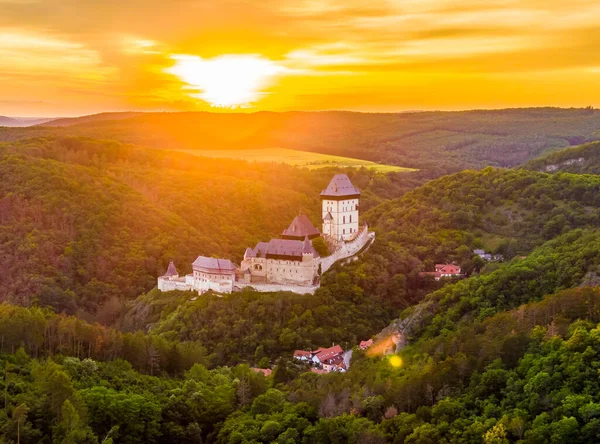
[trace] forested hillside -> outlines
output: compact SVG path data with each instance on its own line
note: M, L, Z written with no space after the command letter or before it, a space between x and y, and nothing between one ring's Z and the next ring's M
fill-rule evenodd
M541 110L473 111L473 119L456 118L464 112L366 116L350 113L301 114L281 114L271 133L254 124L270 125L271 113L253 114L243 132L227 131L232 145L277 140L303 145L303 150L325 145L334 152L344 146L382 158L405 160L411 157L427 169L416 173L378 174L363 169L346 171L361 192L361 216L377 234L375 243L355 260L328 270L315 294L241 292L225 295L156 291L155 280L173 258L183 273L197 254L239 259L246 246L279 234L300 210L319 221L319 193L336 169L310 171L283 165L207 159L165 149L146 148L140 144L169 147L216 133L197 125L196 114L180 122L193 138L170 138L183 127L157 124L165 115L130 115L118 122L94 118L75 126L36 128L33 133L0 130L0 162L0 264L3 270L0 304L0 443L47 443L336 443L584 443L600 441L599 331L600 313L600 178L594 174L596 142L563 151L516 169L487 168L454 173L420 185L428 178L467 165L477 168L490 164L517 165L554 148L595 139L597 110ZM290 359L294 349L314 349L334 343L355 351L348 373L321 375ZM384 334L400 331L409 344L398 353L383 357L376 347L365 353L354 346L384 330ZM433 281L418 274L446 262L457 262L467 274L464 280ZM446 138L430 128L441 124L474 140L456 145L454 156ZM503 261L487 263L472 253L477 248L502 255ZM97 131L122 141L90 138ZM250 366L273 370L267 378ZM549 174L546 165L568 165ZM144 134L151 122L158 132ZM584 156L585 163L564 163ZM414 135L403 133L412 124Z
M439 175L468 168L482 168L489 165L507 167L516 166L547 152L600 138L600 111L592 109L533 108L483 111L370 114L345 112L306 112L237 114L233 113L164 113L130 114L110 113L76 119L59 120L49 125L61 125L53 130L60 134L75 134L114 139L153 147L173 149L241 149L271 147L288 148L340 155L429 170Z
M576 147L564 149L528 162L524 167L530 169L553 173L556 172L565 172L581 174L600 174L600 142L593 142Z
M93 319L111 323L116 321L125 302L153 288L158 275L163 274L170 259L174 260L183 274L190 271L192 261L200 254L228 258L239 262L246 247L280 234L300 211L319 221L319 193L331 178L331 171L311 172L281 165L250 164L246 162L209 159L91 139L50 137L32 139L0 145L0 263L5 272L0 293L0 300L27 305L38 304ZM383 176L363 170L350 172L354 181L364 190L364 208L374 206L383 199L402 193L407 186L398 175Z
M350 346L373 335L403 309L426 296L420 320L412 324L414 336L424 328L432 337L463 322L469 322L579 284L584 274L599 265L596 234L572 230L596 227L600 220L599 179L591 176L553 175L523 170L502 170L489 168L479 172L464 172L442 178L374 208L365 216L377 233L377 240L370 250L351 264L335 268L324 276L323 285L315 294L302 296L285 294L262 295L248 292L222 297L207 297L192 301L181 299L174 305L158 292L139 297L126 317L123 326L129 329L146 329L169 338L201 341L217 363L223 364L244 361L257 365L264 357L271 361L298 348L314 348L324 343L338 342ZM419 278L419 272L450 261L457 261L472 278L440 289L443 284ZM506 264L486 264L473 255L473 249L482 246L504 255Z

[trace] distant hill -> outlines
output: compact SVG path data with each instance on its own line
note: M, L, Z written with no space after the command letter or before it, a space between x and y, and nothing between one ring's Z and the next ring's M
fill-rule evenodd
M437 175L469 168L482 168L486 166L515 167L545 153L599 139L600 121L600 110L590 109L531 108L527 109L485 110L451 112L373 113L339 112L300 112L214 113L202 112L180 113L109 113L70 119L59 119L47 125L68 126L70 134L84 135L167 149L191 149L196 150L278 148L295 149L356 158L439 172Z
M102 113L78 117L51 119L41 123L45 126L63 127L80 124L93 123L105 121L116 121L123 120L142 115L144 113L136 112L109 112L105 113Z
M565 172L583 174L600 174L600 142L593 142L576 147L565 149L533 160L524 165L524 168L554 173L555 172Z
M12 117L0 116L0 127L4 126L5 127L26 127L44 123L49 121L53 119L47 118L28 118Z

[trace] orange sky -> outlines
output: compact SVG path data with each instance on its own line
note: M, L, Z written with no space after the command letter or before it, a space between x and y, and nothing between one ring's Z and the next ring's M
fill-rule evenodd
M600 106L600 1L596 0L369 0L159 0L0 0L0 115L33 116L78 115L111 110L207 110L213 105L240 106L248 110L291 110L346 109L366 111L389 111L423 109L497 108L519 106Z

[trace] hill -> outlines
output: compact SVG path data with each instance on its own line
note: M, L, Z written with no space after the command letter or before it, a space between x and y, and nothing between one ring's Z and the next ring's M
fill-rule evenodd
M553 173L558 172L564 172L580 174L600 174L600 142L593 142L579 146L565 149L530 161L523 167L529 169Z
M70 313L77 311L86 318L115 322L124 303L153 288L170 260L174 260L183 274L189 272L193 259L200 254L240 260L246 247L279 234L301 210L319 221L319 193L333 174L331 170L313 172L282 165L249 163L241 161L201 158L191 155L141 148L116 142L73 137L61 138L50 137L24 140L0 145L0 170L3 179L0 188L1 238L0 261L7 272L0 293L0 299L27 305L35 303ZM364 191L364 207L368 208L405 189L398 175L382 176L371 171L352 171L348 172Z
M50 121L53 119L45 118L28 118L12 117L0 116L0 127L26 127L45 123Z
M488 168L478 172L468 171L439 179L366 211L365 218L377 234L377 240L368 252L349 265L336 267L324 276L322 288L312 296L278 294L263 296L250 292L224 297L205 297L192 302L181 298L174 304L158 293L150 293L137 299L125 317L124 327L132 330L150 327L150 332L170 338L201 341L220 364L246 361L256 364L264 357L272 358L292 353L294 349L316 347L321 343L340 342L345 346L351 346L377 332L378 326L391 320L402 309L423 299L424 311L418 305L407 312L421 311L421 320L414 323L412 332L417 338L423 328L433 336L464 319L471 320L537 298L561 288L576 285L589 268L600 263L595 255L578 257L598 238L577 239L575 228L595 228L600 220L599 179L591 176L553 175L523 170L505 170ZM450 261L457 261L472 278L452 286L420 278L419 272ZM493 251L503 254L508 265L478 263L472 250L486 245L493 242ZM532 274L539 277L539 286L522 294L518 289L530 281ZM460 304L474 289L480 278L479 299ZM523 261L518 255L529 254ZM554 273L565 278L558 281ZM277 311L268 311L275 304Z
M29 305L40 305L118 324L126 333L35 307L0 306L0 353L6 409L0 415L2 439L26 442L97 442L97 437L126 443L213 442L341 443L566 442L595 442L600 435L598 370L600 291L587 286L597 282L600 263L600 177L589 175L489 168L452 174L415 188L413 172L383 175L361 169L347 171L364 193L364 216L378 236L372 247L351 264L337 265L324 275L322 288L313 295L245 292L220 297L211 293L192 299L189 293L148 291L171 256L186 264L198 253L236 256L250 242L279 232L300 209L318 212L317 196L333 170L311 171L290 166L208 158L93 138L48 136L0 144L0 259L4 272L2 299ZM355 349L349 372L319 376L289 358L293 350L338 342L348 349L384 328L402 309L401 320L414 319L403 331L410 343L399 354L387 356ZM462 281L432 282L419 277L418 272L443 261L457 261L471 275ZM505 262L486 265L476 259L474 247L503 254ZM244 363L271 369L270 377ZM110 298L129 308L111 307Z
M55 125L70 125L67 130L72 134L114 139L124 142L167 149L184 149L195 150L285 148L356 158L405 167L430 170L438 175L468 168L481 168L488 166L513 167L548 152L598 139L600 124L600 111L592 109L533 108L483 111L400 113L394 114L369 114L346 112L293 112L283 113L261 112L248 114L230 113L179 113L109 114L57 121Z

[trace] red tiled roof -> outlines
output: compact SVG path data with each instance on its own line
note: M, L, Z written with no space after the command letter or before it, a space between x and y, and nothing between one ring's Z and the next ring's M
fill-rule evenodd
M257 373L261 373L265 376L267 377L271 375L273 370L269 369L256 368L252 368L250 369Z
M321 362L330 359L335 356L343 354L343 350L340 345L335 344L333 347L327 348L320 348L313 352L316 358Z
M362 349L370 347L373 343L373 339L370 339L366 341L361 341L359 347Z
M322 360L320 360L320 362L326 364L334 366L338 365L343 362L343 356L340 354L336 354L330 358Z
M444 274L460 274L462 269L458 266L453 264L436 264L435 268L437 272L440 272Z
M309 357L313 354L312 353L307 351L301 350L296 350L293 355L295 357Z
M309 370L313 373L318 374L326 374L329 373L325 370L319 369L317 368L313 367Z

